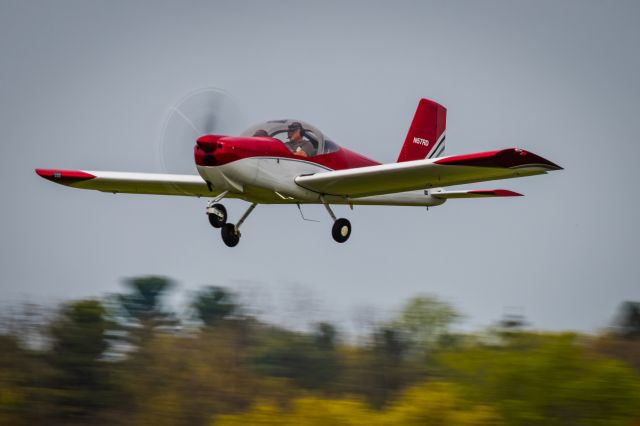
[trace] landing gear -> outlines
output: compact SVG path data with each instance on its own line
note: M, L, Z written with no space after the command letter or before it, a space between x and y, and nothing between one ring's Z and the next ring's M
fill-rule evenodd
M239 242L241 235L240 231L240 227L257 205L257 203L253 203L247 210L237 223L237 225L230 223L224 223L221 227L221 236L224 243L229 247L235 247Z
M335 241L339 243L343 243L343 242L347 241L351 233L351 226L350 221L344 218L340 218L335 221L332 228L332 235Z
M334 222L332 229L332 235L335 241L339 243L343 243L347 241L350 236L352 228L350 223L348 219L342 218L336 218L336 217L329 205L322 196L320 199Z
M210 224L215 228L220 228L226 224L227 218L227 213L226 208L221 204L217 203L207 208L207 213Z
M235 225L230 223L227 223L222 226L221 231L221 235L224 243L229 247L235 247L239 242L240 238L240 234Z
M215 228L220 228L226 223L227 219L227 213L226 209L223 205L219 203L229 191L224 191L215 198L209 201L205 211L208 217L210 224Z

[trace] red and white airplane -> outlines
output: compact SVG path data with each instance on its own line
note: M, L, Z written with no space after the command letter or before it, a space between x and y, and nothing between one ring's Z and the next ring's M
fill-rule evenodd
M237 246L240 238L240 227L258 204L323 204L333 220L332 234L335 241L343 244L351 235L351 224L346 218L336 218L330 204L356 205L437 206L452 198L498 197L522 195L505 189L481 190L446 190L442 188L462 184L543 174L561 167L531 152L515 148L469 154L440 157L445 147L446 109L434 101L421 99L396 163L382 164L336 144L315 127L305 122L296 120L274 120L254 125L238 136L206 134L197 138L194 153L198 175L137 173L54 169L35 169L38 175L53 182L76 188L97 190L105 192L210 197L206 212L212 227L220 228L223 241L229 247ZM220 201L225 198L239 198L252 203L236 224L227 222L227 211Z

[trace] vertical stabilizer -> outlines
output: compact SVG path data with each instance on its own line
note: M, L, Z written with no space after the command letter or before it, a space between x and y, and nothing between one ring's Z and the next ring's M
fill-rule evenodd
M440 156L444 150L445 145L446 115L446 108L436 102L426 99L421 99L419 103L415 114L404 143L397 160L399 162L432 158Z

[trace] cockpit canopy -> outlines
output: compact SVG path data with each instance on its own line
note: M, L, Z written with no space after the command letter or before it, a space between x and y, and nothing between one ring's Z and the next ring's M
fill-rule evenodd
M242 132L241 136L268 136L279 140L284 143L289 141L287 132L290 125L294 123L301 123L303 130L302 135L303 139L307 140L313 145L315 153L311 156L327 154L340 150L340 147L328 138L318 129L314 126L306 122L300 120L286 119L281 120L274 120L268 121L254 125Z

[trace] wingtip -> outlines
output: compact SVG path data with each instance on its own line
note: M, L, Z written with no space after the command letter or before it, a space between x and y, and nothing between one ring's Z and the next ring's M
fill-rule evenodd
M96 178L96 176L86 172L74 170L46 169L38 168L34 172L39 176L43 178L54 182L63 184L67 184L80 181L88 180Z
M491 196L498 197L522 196L525 194L518 193L513 191L502 189L497 189L495 190L473 190L468 192L472 194Z
M440 158L434 162L441 165L463 166L486 167L509 168L535 167L545 169L546 171L563 170L560 166L534 153L518 148L510 148L506 149L453 156Z

